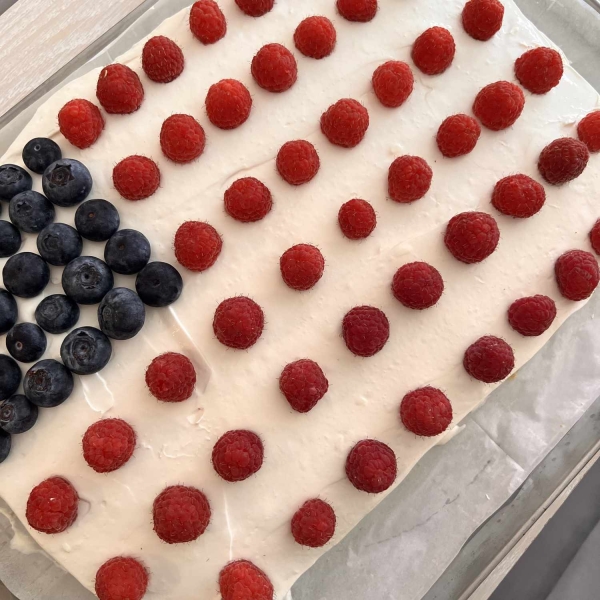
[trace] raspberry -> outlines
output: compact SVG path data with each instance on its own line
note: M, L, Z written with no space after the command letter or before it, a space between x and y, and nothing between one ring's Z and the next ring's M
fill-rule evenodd
M386 107L395 108L401 106L407 99L413 91L414 79L411 69L406 63L399 61L388 61L376 69L372 78L372 83L375 94L381 103Z
M247 15L253 17L259 17L271 11L274 5L274 0L235 0L238 7Z
M164 402L181 402L191 397L196 383L196 373L192 362L184 355L173 352L167 352L153 359L146 371L145 382L151 394L157 399Z
M283 369L279 379L279 387L282 393L293 409L301 413L309 412L327 392L329 384L327 379L319 365L315 362L309 359L301 359L288 364Z
M235 219L241 222L254 222L263 219L270 211L272 207L272 199L270 190L260 181L252 177L246 177L236 180L228 189L224 195L225 209L228 214Z
M72 525L76 519L78 511L78 502L79 498L76 490L67 480L61 477L50 477L32 489L27 501L26 517L30 526L40 532L48 534L53 534L62 532Z
M189 21L190 28L194 36L205 45L214 44L225 36L227 29L226 19L216 2L212 0L199 0L192 5L190 12Z
M280 262L280 267L282 278L288 287L300 291L308 290L314 286L321 278L323 274L325 263L324 259L320 251L314 246L306 244L298 244L285 251L281 257Z
M216 442L212 454L212 463L215 470L223 479L229 482L243 481L257 472L262 467L264 452L263 445L259 437L255 433L245 430L234 430L226 433Z
M323 133L331 143L346 148L350 148L354 147L360 143L364 137L369 125L369 115L367 109L357 101L352 99L341 99L330 107L321 117L320 125Z
M117 557L109 560L102 565L96 573L95 588L96 594L100 600L141 600L146 593L149 576L147 571L143 565L135 559L130 557Z
M500 213L517 218L528 218L540 211L545 202L546 196L544 187L534 180L526 175L520 174L505 177L496 183L492 197L492 204Z
M132 455L136 444L136 434L130 425L121 419L111 418L98 421L90 426L86 431L83 437L83 452L84 458L90 467L99 473L111 472L118 469L126 463Z
M598 219L592 228L589 235L591 244L593 249L596 253L600 255L600 219Z
M203 153L205 146L205 134L203 128L192 116L183 114L174 114L166 119L163 123L160 134L160 142L161 148L166 157L177 163L188 163L199 157Z
M352 309L345 315L342 325L342 331L345 342L349 350L357 356L368 357L372 356L380 351L386 343L389 337L389 322L384 312L372 306L359 306Z
M514 368L514 356L513 351L509 344L500 338L493 336L485 336L480 338L469 347L464 354L463 365L468 374L472 377L480 381L487 383L496 383L506 378Z
M557 51L551 48L539 47L526 52L515 61L515 74L520 83L530 92L536 94L545 94L558 85L563 75L563 64L561 56Z
M570 181L578 177L584 170L587 165L589 158L589 152L587 147L583 142L570 138L559 138L546 146L541 152L538 163L538 169L543 178L549 183L555 185L561 185Z
M447 70L453 61L455 54L455 43L452 35L447 29L435 26L422 33L416 40L412 48L412 58L416 66L424 73L428 75L437 75L442 73Z
M490 214L479 212L465 212L454 216L449 222L445 234L444 243L453 256L460 261L469 264L481 262L493 253L499 243L500 233L496 221Z
M337 9L340 15L349 21L358 22L367 22L372 20L375 16L378 9L378 5L377 0L337 0Z
M299 24L294 33L294 42L297 49L305 56L316 59L321 59L327 57L332 53L336 43L336 31L331 21L325 17L319 16L313 16L305 19Z
M555 302L547 296L541 295L536 296L521 298L513 302L508 311L508 319L510 324L513 329L524 336L538 336L545 332L552 324L556 316L557 312Z
M469 0L464 7L462 14L462 20L463 26L468 35L477 40L482 41L487 41L497 33L501 28L504 14L504 6L497 0Z
M98 107L87 100L83 99L75 99L66 103L61 109L58 114L58 120L60 131L65 138L72 144L78 148L83 149L87 148L93 144L98 138L104 128L105 123Z
M167 487L157 496L153 504L153 514L154 530L160 539L170 544L191 542L204 533L210 521L211 511L209 503L205 495L196 488L178 485Z
M220 303L215 312L213 323L213 331L218 340L226 346L238 349L247 349L254 345L261 336L264 326L264 313L259 305L247 297L240 296L227 299Z
M419 310L427 309L433 306L438 302L442 295L444 290L444 283L439 271L432 266L424 262L413 262L404 265L398 269L393 278L392 285L392 291L396 299L408 308Z
M100 72L96 90L96 95L100 103L107 113L112 114L128 114L137 111L141 106L144 96L144 90L141 82L137 74L127 66L118 63L109 65Z
M449 117L443 121L437 133L436 141L440 151L445 157L452 158L468 154L474 149L481 134L481 129L478 122L473 118L464 114L458 114Z
M600 110L597 110L586 115L579 123L577 129L579 139L586 144L590 152L600 152Z
M212 226L207 223L195 221L189 221L182 224L178 229L176 233L174 242L176 259L183 266L192 271L199 272L205 271L215 263L221 252L222 246L222 240L220 235Z
M360 199L353 199L343 204L338 213L338 222L343 235L350 239L354 240L363 239L369 236L375 228L377 223L376 214L373 208L367 201Z
M355 445L348 455L345 468L347 477L356 489L370 493L380 493L388 489L395 481L397 474L397 463L395 454L390 447L376 440L367 439L359 442Z
M321 547L327 544L331 539L335 532L336 518L333 508L327 503L320 499L312 499L307 501L297 510L292 519L291 524L292 535L297 543L304 546L315 548Z
M230 563L221 570L219 577L219 590L223 600L273 600L274 596L274 590L272 585L265 573L248 560L239 560Z
M600 275L597 261L591 253L580 250L572 250L565 253L558 258L555 265L555 273L556 279L560 292L565 298L575 301L583 300L589 297L597 287L599 281Z
M320 160L315 148L310 142L303 140L296 140L285 143L278 152L276 163L277 170L283 179L290 184L296 186L304 184L312 180L318 172L320 165Z
M158 188L160 184L161 175L157 164L152 160L144 156L136 155L132 155L121 160L113 169L113 184L122 197L128 200L136 201L144 199L152 195Z
M418 436L429 437L437 436L445 431L451 423L453 415L451 403L442 391L431 386L427 386L407 393L402 400L400 407L400 417L403 424L407 429Z
M184 56L182 51L178 45L170 39L164 36L154 36L148 40L144 46L142 53L142 67L148 78L157 83L168 83L174 80L182 73L184 66Z
M388 194L391 199L400 203L410 203L420 199L430 190L433 172L425 160L416 156L403 156L394 160L389 169L388 176Z
M523 110L525 102L525 98L521 88L514 84L506 81L500 81L488 85L481 90L476 97L473 106L473 111L475 115L482 123L486 127L494 131L499 131L507 128L513 125L521 114Z
M224 79L211 86L208 91L205 102L207 115L212 124L221 129L228 130L236 128L243 124L249 117L252 105L252 99L248 90L241 82L233 79Z
M292 53L281 44L271 43L262 47L254 57L251 64L251 70L253 78L260 87L270 92L280 93L290 89L297 79L297 63Z

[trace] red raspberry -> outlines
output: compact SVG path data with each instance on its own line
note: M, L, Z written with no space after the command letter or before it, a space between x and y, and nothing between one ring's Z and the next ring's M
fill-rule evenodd
M393 278L392 285L392 291L396 299L405 306L412 309L421 310L429 308L437 304L443 293L444 289L444 283L439 271L432 266L424 262L413 262L404 265L398 269Z
M160 539L170 544L191 542L204 533L210 521L211 511L209 503L205 495L198 488L176 485L165 488L155 499L153 505L153 514L154 530Z
M413 91L414 79L411 69L407 64L401 61L388 61L376 69L372 78L372 83L375 94L381 103L386 107L395 108L401 106L407 99Z
M239 560L230 563L221 570L219 577L219 590L223 600L273 600L274 596L274 590L272 585L265 573L248 560Z
M160 134L160 142L161 148L166 157L177 163L188 163L199 157L203 153L205 146L205 134L203 128L192 116L183 114L174 114L166 119L163 123Z
M495 383L505 379L515 367L513 350L509 344L500 338L493 336L485 336L480 338L469 347L464 354L463 365L468 374L472 377L480 381L487 383Z
M402 400L400 407L400 417L403 424L407 429L418 436L429 437L437 436L445 431L451 423L453 416L452 406L445 394L440 390L430 386L426 386L407 393Z
M410 203L422 198L430 189L433 173L426 161L420 157L407 155L398 158L394 160L389 169L388 176L388 194L391 199L400 203Z
M523 110L525 102L525 98L522 89L515 84L505 81L500 81L488 85L481 90L476 97L473 106L473 111L475 115L482 123L486 127L494 131L499 131L507 128L513 125L521 114Z
M134 558L128 557L117 557L109 560L102 565L96 573L95 588L96 594L100 600L141 600L146 593L149 577L148 573L144 566Z
M455 216L449 221L445 234L444 242L448 249L455 258L467 264L479 263L492 254L498 245L500 234L496 221L492 216L486 213L472 211L461 213Z
M589 235L591 244L593 249L596 253L600 255L600 219L598 219L592 228Z
M529 91L535 94L545 94L558 85L563 75L563 64L561 56L557 51L551 48L539 47L526 52L515 61L515 74L520 83Z
M372 306L359 306L352 309L345 315L342 325L342 331L345 342L349 350L357 356L368 357L372 356L380 351L386 343L389 337L389 322L384 312Z
M264 326L264 313L259 305L247 297L240 296L227 299L220 303L215 312L213 323L213 331L218 340L226 346L238 349L247 349L254 345L261 336Z
M572 250L565 253L558 258L555 265L555 273L557 284L562 295L569 300L578 301L588 298L594 291L599 283L600 275L598 264L595 258L591 253L580 250Z
M302 291L310 289L321 279L324 270L325 262L321 252L314 246L307 244L298 244L285 251L281 257L280 262L280 268L282 277L287 286L295 290Z
M364 137L369 125L369 115L367 109L361 104L355 100L351 99L342 99L330 106L321 117L320 125L323 133L331 143L346 148L350 148L354 147L360 143Z
M462 14L462 21L465 31L473 38L480 41L487 41L496 34L501 28L504 14L504 6L497 0L469 0L464 7Z
M452 35L447 29L435 26L422 33L416 40L412 48L412 58L416 66L424 73L428 75L437 75L442 73L447 70L452 63L455 55L455 43Z
M252 105L252 99L248 90L241 82L233 79L224 79L211 86L208 91L205 102L207 115L212 124L221 129L228 130L236 128L243 124L249 117Z
M76 490L67 480L61 477L51 477L33 488L27 500L26 517L30 526L40 532L48 534L53 534L62 532L72 525L76 519L78 511L78 502L79 498Z
M448 158L452 158L468 154L474 149L481 134L481 129L478 122L473 118L464 114L458 114L449 117L443 121L437 133L436 142L441 153Z
M216 442L212 454L212 463L215 470L223 479L229 482L235 482L242 481L259 471L263 463L264 452L263 445L260 439L255 433L245 430L234 430L226 433Z
M538 336L545 332L552 324L556 316L557 312L555 302L547 296L541 295L521 298L513 302L508 311L508 319L510 324L513 329L524 336Z
M388 489L395 481L397 474L397 463L395 454L390 447L376 440L367 439L359 442L355 445L348 455L345 468L347 477L356 489L370 493L380 493Z
M577 129L579 139L586 144L590 152L600 152L600 110L597 110L586 115L579 123Z
M164 36L154 36L147 41L142 52L142 67L148 78L157 83L168 83L174 80L182 73L184 66L184 56L182 51L178 45L170 39Z
M253 17L259 17L271 11L274 5L274 0L235 0L238 7L247 15Z
M333 52L336 42L336 31L331 21L325 17L319 16L313 16L305 19L298 25L294 34L294 42L297 49L305 56L316 59L321 59L327 57Z
M378 9L378 5L377 0L337 0L337 9L340 15L349 21L358 22L367 22L372 20L375 16Z
M373 208L367 201L360 199L353 199L343 204L338 213L338 222L343 235L350 239L354 240L363 239L369 236L375 228L377 223L376 214Z
M296 81L298 72L296 60L291 52L281 44L271 43L262 47L254 57L252 61L251 68L252 75L257 84L262 88L270 92L279 93L283 92L291 88Z
M83 437L83 452L84 458L90 467L99 473L111 472L120 468L131 458L136 444L136 434L130 425L121 419L107 418L96 422L87 429Z
M145 378L146 384L151 394L157 399L164 402L181 402L191 397L196 383L196 373L192 362L184 355L173 352L167 352L153 359L146 371Z
M106 66L100 73L96 90L96 95L100 103L108 114L128 114L137 111L141 106L144 96L144 90L141 82L137 74L127 66L118 63Z
M291 528L292 534L296 542L301 545L313 548L321 547L327 544L331 539L335 532L336 518L333 508L327 503L322 500L317 498L306 501L296 512L293 517L291 523Z
M216 261L220 254L222 249L222 240L220 235L212 226L207 223L195 221L189 221L182 224L178 229L176 233L174 242L176 258L181 265L192 271L201 272L206 270L212 266Z
M270 211L272 207L272 198L270 190L260 181L252 177L246 177L236 180L228 189L224 195L225 209L228 214L235 219L241 222L255 222L264 218Z
M136 155L132 155L121 160L113 169L113 184L122 197L132 201L136 201L144 199L152 195L158 188L160 184L161 175L157 164L152 160L144 156Z
M214 44L225 36L227 29L226 19L216 2L212 0L199 0L192 5L190 12L189 21L190 28L194 36L205 45Z
M541 152L538 163L538 169L543 178L549 183L555 185L561 185L570 181L578 177L584 170L587 165L589 158L589 152L587 147L583 142L570 138L559 138L546 146Z
M310 142L303 140L296 140L285 143L278 152L276 163L277 170L283 179L290 184L296 186L304 184L312 180L318 172L320 165L319 157L315 148Z
M98 107L87 100L83 99L75 99L66 103L61 109L58 114L58 120L60 131L65 138L72 144L78 148L83 149L87 148L93 144L98 138L104 128L105 123Z
M500 213L517 218L528 218L539 212L545 203L546 195L544 187L536 181L526 175L520 174L505 177L496 183L492 197L492 204Z
M301 359L288 364L283 368L279 381L279 387L282 393L293 409L301 413L309 412L328 391L328 380L319 365L315 362L309 359Z

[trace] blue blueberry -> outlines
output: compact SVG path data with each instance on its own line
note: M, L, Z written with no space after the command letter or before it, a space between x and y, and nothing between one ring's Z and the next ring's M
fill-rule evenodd
M77 205L85 199L89 193L92 187L92 178L88 169L79 161L72 159L60 159L47 167L43 174L42 185L45 194L48 199L57 206L68 207Z
M6 399L13 395L17 390L21 381L21 371L17 362L8 355L0 354L0 400Z
M111 338L119 340L126 340L135 336L143 327L145 320L145 308L143 303L137 294L128 288L121 287L117 287L108 292L98 307L98 320L100 328L105 334Z
M48 138L34 138L25 145L22 152L22 158L25 165L33 172L41 175L49 165L54 162L61 159L62 155L60 147L52 140Z
M38 414L38 407L30 402L26 396L19 394L0 402L0 428L6 432L12 434L18 434L26 432L33 427L37 420Z
M122 229L114 234L108 241L105 247L104 256L106 262L111 269L116 273L129 275L137 273L145 267L149 260L151 252L150 244L147 238L141 233L137 231L129 229Z
M66 294L79 304L84 304L86 305L99 303L106 294L114 285L114 278L112 272L104 262L96 257L87 256L83 256L75 259L68 264L65 268L62 275L62 286Z
M37 307L35 311L35 318L39 326L46 331L53 334L59 334L67 331L74 327L78 320L80 315L80 309L76 302L67 296L59 294L54 294L43 299Z
M0 335L7 333L12 328L16 322L18 317L18 309L17 304L13 296L8 292L6 290L0 289Z
M119 214L114 205L107 201L102 199L95 199L86 201L78 207L75 216L75 226L83 238L87 239L91 241L100 242L108 240L118 229L120 225L120 219Z
M39 234L37 238L37 245L38 251L42 258L52 265L59 266L64 266L76 258L80 256L83 246L83 242L81 237L77 231L72 227L63 223L53 223L44 228Z
M22 242L19 230L11 223L7 221L0 221L0 258L5 258L11 256L19 251Z
M137 293L141 299L146 305L154 307L164 307L169 305L176 301L180 296L183 288L183 281L179 272L170 264L156 261L150 263L143 268L137 276L135 285Z
M10 452L11 446L11 436L7 433L0 429L0 463L2 463L8 456Z
M24 393L29 400L38 407L47 408L55 407L61 404L69 397L72 392L74 385L73 377L70 371L61 363L52 359L40 360L27 371L23 380L23 385Z
M23 231L29 233L35 233L39 232L52 222L55 217L55 210L53 205L45 196L33 190L29 190L18 194L11 199L9 206L9 216L13 224Z
M111 356L112 350L111 342L107 336L98 329L91 327L81 327L74 330L66 336L62 343L60 351L61 357L65 365L70 371L79 375L84 375L96 373L106 366Z
M36 296L41 293L48 283L50 278L50 271L48 265L39 255L28 252L22 252L9 258L5 263L2 274L5 288L11 293L16 296L26 298L31 298Z
M30 174L21 167L13 164L5 164L0 166L0 200L10 201L16 194L32 189L32 178Z
M46 336L43 331L38 325L31 323L18 323L8 333L6 337L6 346L8 351L16 360L26 363L34 362L40 359L46 350L47 344Z

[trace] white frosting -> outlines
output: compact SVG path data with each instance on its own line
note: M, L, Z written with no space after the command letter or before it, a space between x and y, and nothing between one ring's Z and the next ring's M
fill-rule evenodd
M182 76L168 86L149 82L140 68L141 43L118 60L139 72L147 95L140 110L130 116L106 115L106 128L95 145L81 152L58 134L55 115L66 101L79 96L95 101L96 69L57 92L36 114L1 161L19 163L23 143L35 136L50 136L60 142L64 155L82 160L94 175L93 197L104 197L118 205L124 227L139 228L152 242L153 258L175 263L171 244L177 225L188 219L208 220L224 237L223 251L216 264L204 274L185 272L183 297L170 309L148 309L145 328L133 341L115 342L113 359L100 374L78 379L72 397L59 408L42 410L36 427L14 439L13 453L0 468L0 492L22 521L30 488L50 475L64 475L86 501L75 524L60 535L31 534L47 552L91 590L97 568L108 558L121 554L138 556L152 571L148 597L164 600L216 599L218 571L231 559L248 558L266 571L280 596L326 549L300 548L290 535L289 519L306 498L320 496L332 504L337 514L336 543L387 494L369 495L354 489L343 475L348 449L361 438L375 437L390 445L398 455L399 482L437 439L419 439L402 428L396 412L405 392L428 383L443 388L453 403L456 424L494 388L469 378L460 365L465 348L483 334L501 335L513 346L519 367L530 358L569 315L583 305L562 300L553 279L554 259L569 248L589 248L587 233L599 215L600 156L593 156L584 174L568 186L547 188L547 205L531 220L514 220L495 213L488 201L495 181L508 174L522 172L535 176L539 151L554 138L575 134L575 122L598 105L598 94L568 66L561 84L544 97L526 93L526 107L516 126L499 133L484 130L474 153L459 159L443 159L433 141L438 126L447 115L469 111L477 91L489 82L513 78L513 62L527 48L550 43L507 1L503 30L484 44L467 37L459 21L464 0L381 0L378 16L368 24L349 23L336 14L334 0L277 1L272 12L259 19L247 18L231 0L220 0L228 22L228 35L214 46L203 46L190 35L186 9L157 28L182 46L187 63ZM370 88L372 70L388 59L410 60L410 46L418 34L434 24L450 28L457 42L456 58L448 72L432 79L415 70L415 91L403 107L391 110L380 106ZM166 546L152 531L151 505L164 486L178 483L196 486L208 494L213 516L207 532L192 544ZM467 266L455 260L442 245L443 225L456 213L476 208L493 213L503 235L497 251L482 264ZM107 475L95 474L83 460L79 442L86 428L102 416L124 418L136 429L139 441L134 456L122 469ZM218 436L235 427L255 430L265 442L265 464L258 474L242 483L226 483L213 472L209 455ZM247 352L227 349L214 338L211 323L218 302L240 293L253 297L265 310L266 326L261 340ZM144 386L144 370L153 357L169 349L190 355L199 372L199 385L193 398L176 405L155 402ZM397 267L413 259L427 260L442 272L446 291L437 307L419 313L400 306L388 289ZM340 322L348 308L367 303L383 308L392 324L389 342L378 355L364 360L350 354L340 336ZM277 378L284 364L306 356L320 363L331 383L327 396L307 415L293 412L278 391ZM237 78L249 87L255 102L248 122L234 131L219 131L208 122L202 105L209 85L225 77ZM359 99L369 109L371 124L364 141L352 151L331 146L319 131L319 116L330 104L344 96ZM192 165L174 165L161 155L158 136L162 121L175 111L195 115L207 131L205 154ZM252 55L267 42L282 42L297 55L299 70L297 85L279 96L257 88L248 69ZM433 185L425 198L407 207L386 200L387 167L395 157L407 153L423 156L434 169ZM157 160L163 177L160 189L152 198L134 204L121 199L111 185L112 166L122 158L139 152ZM273 191L274 210L255 225L235 223L223 210L223 193L233 180L246 174L259 178ZM312 291L300 293L288 289L281 279L277 260L286 248L301 241L318 245L327 259L324 277ZM539 338L522 338L506 323L506 309L515 298L536 293L548 294L558 302L558 316L551 330ZM276 152L286 140L308 138L321 154L321 171L311 183L294 189L279 178L273 165ZM333 20L339 37L334 54L323 61L308 60L293 49L294 26L311 14L323 14ZM335 221L340 204L356 196L370 200L378 214L378 227L369 239L356 243L343 238ZM38 298L19 302L21 320L31 320ZM50 336L46 357L58 357L61 336ZM55 268L45 295L59 292L60 270ZM83 310L80 324L95 324L95 306ZM85 242L84 253L102 255L103 245ZM74 210L59 209L57 218L72 224ZM133 278L118 276L115 284L133 286ZM35 249L35 236L27 236L25 249Z

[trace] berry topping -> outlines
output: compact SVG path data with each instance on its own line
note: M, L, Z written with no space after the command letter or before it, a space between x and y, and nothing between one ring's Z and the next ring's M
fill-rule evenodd
M513 302L508 311L508 320L512 328L519 333L525 336L538 336L545 332L552 324L556 316L557 312L555 302L547 296L541 295L521 298Z
M445 157L452 158L465 155L469 153L474 149L481 134L481 129L479 123L473 118L464 114L458 114L446 118L439 127L436 138L437 145L440 151Z
M520 174L505 177L496 183L492 197L492 204L500 213L517 218L528 218L539 212L545 203L546 195L544 187L536 181L526 175Z
M179 46L172 40L164 36L154 36L148 40L144 46L142 53L142 67L148 78L157 83L168 83L174 80L182 73L184 66L184 56Z
M331 143L346 148L352 148L358 145L364 137L369 125L369 115L367 109L361 104L355 100L351 99L342 99L329 107L325 113L321 116L320 125L323 133Z
M297 81L297 63L292 53L286 48L280 44L272 43L262 47L254 57L252 61L251 68L252 75L257 84L262 88L270 92L279 93L288 90Z
M280 376L279 383L279 387L282 393L293 409L301 413L309 412L327 392L329 384L327 379L319 365L315 362L309 359L302 359L292 362L285 366Z
M332 23L328 18L320 16L313 16L305 19L298 25L294 34L294 42L297 49L305 56L316 59L321 59L327 57L333 52L336 42L336 31Z
M62 286L67 296L79 304L98 304L109 290L113 287L114 281L113 274L105 262L95 257L87 256L82 256L75 259L68 264L63 271L62 276Z
M388 176L388 194L391 199L400 203L410 203L420 199L427 193L430 188L433 174L432 170L424 159L416 156L411 156L405 155L394 160L389 169Z
M5 432L11 434L18 434L23 433L29 430L35 425L38 415L38 407L30 402L25 395L15 395L4 401L0 402L0 428Z
M499 243L500 233L496 221L490 214L479 212L465 212L455 216L449 221L444 238L445 245L454 257L463 263L470 264L481 262L493 253Z
M226 20L217 3L212 0L199 0L193 4L190 11L189 22L190 28L194 36L204 44L212 44L223 38L226 34L227 28Z
M599 282L600 274L597 261L591 253L580 250L572 250L565 253L558 258L555 265L555 273L557 284L562 295L569 300L578 301L588 298L596 288Z
M271 11L274 5L274 0L235 0L238 7L247 15L253 17L260 17Z
M592 247L596 253L600 255L600 218L595 223L590 232L589 236ZM0 333L2 332L2 328L0 325ZM1 306L0 304L0 315L1 313ZM0 295L2 292L0 289Z
M46 336L43 331L38 325L31 323L19 323L12 328L8 333L6 339L6 347L8 351L16 360L26 363L34 362L40 359L46 350L47 344Z
M208 91L205 102L206 110L208 117L212 124L221 129L228 130L236 128L243 124L249 117L252 105L252 99L248 90L242 83L234 79L224 79L211 86Z
M172 265L162 262L156 261L148 264L140 271L136 278L135 286L138 294L141 299L146 305L154 307L164 307L173 303L180 297L183 287L183 281L181 276L177 270Z
M104 253L104 257L107 265L116 273L128 275L138 273L148 263L151 253L151 247L149 241L141 232L130 229L121 229L111 236L105 246Z
M0 429L0 463L4 462L10 453L11 447L11 435L5 432L4 430Z
M26 509L26 517L30 526L40 532L48 534L53 534L62 532L72 525L77 516L79 498L76 490L68 481L61 477L50 477L32 489L28 498Z
M341 16L349 21L358 22L367 22L372 20L376 15L378 8L377 0L337 0L337 9Z
M282 178L291 185L302 185L312 180L318 172L320 165L319 157L315 148L310 142L303 140L294 140L286 143L282 146L277 155L276 164L277 169Z
M80 309L76 302L64 295L58 294L54 294L44 298L39 304L35 311L35 317L36 321L40 327L49 333L56 334L64 333L72 328L78 321L80 314Z
M327 503L320 499L312 499L307 501L297 510L292 519L291 524L291 528L292 534L296 542L304 546L315 548L324 546L329 542L335 533L336 517L333 508Z
M497 0L469 0L464 7L462 14L462 21L465 31L473 38L480 41L487 41L496 34L501 28L504 14L504 6Z
M106 66L100 73L96 90L96 95L100 103L107 113L112 114L128 114L137 111L140 107L144 97L144 90L141 82L137 74L127 66L118 63Z
M428 75L437 75L442 73L448 69L454 59L455 51L455 43L452 35L447 29L435 26L422 33L416 40L412 48L412 58L416 66L424 73Z
M370 306L359 306L350 310L344 317L342 325L342 332L344 340L349 350L355 355L363 357L369 357L379 352L385 345L389 337L389 322L385 314L377 308Z
M9 216L14 225L18 227L21 231L28 233L38 233L53 221L55 217L55 210L53 204L43 195L33 190L29 190L18 194L13 197L9 204Z
M400 407L400 417L403 424L407 429L418 436L431 437L439 435L446 430L452 421L453 413L451 403L442 391L431 386L427 386L407 393L402 400Z
M13 255L18 252L22 244L22 239L19 231L12 223L2 220L0 222L0 258L5 258Z
M87 429L83 437L83 456L90 467L99 473L103 473L115 471L125 464L132 456L136 442L136 434L130 425L121 419L113 418L107 418L96 422Z
M102 199L89 200L80 205L75 214L75 226L82 237L91 241L100 242L108 240L118 229L120 225L120 219L119 214L114 205L107 201Z
M323 256L319 249L314 246L307 244L298 244L285 251L281 257L280 262L280 267L282 278L288 287L300 291L311 289L321 278L323 274L325 263Z
M75 99L66 103L61 109L58 114L59 129L63 136L72 144L78 148L83 149L87 148L93 144L98 138L104 128L104 120L97 106L84 99Z
M222 240L220 235L212 226L207 223L195 221L189 221L182 224L176 232L174 244L176 258L181 265L192 271L201 272L206 270L212 266L216 261L221 252L222 246Z
M254 345L261 336L264 326L264 314L260 306L249 298L242 296L225 299L216 309L213 321L213 331L218 340L226 346L238 349L246 349Z
M50 359L40 361L31 367L27 372L23 380L23 385L24 393L29 400L36 405L43 408L50 408L55 407L63 403L70 395L73 389L74 385L73 377L71 373L64 365L57 361Z
M444 282L439 272L432 266L424 262L413 262L404 265L398 269L393 278L392 283L392 291L397 300L408 308L419 310L427 309L433 306L438 302L442 295L444 290Z
M239 560L230 563L221 570L219 577L219 590L223 600L274 600L274 590L272 585L265 573L248 560Z
M205 146L205 134L203 129L199 123L191 116L183 114L174 114L166 119L163 123L160 134L160 142L161 148L165 156L176 163L188 163L199 157L203 153Z
M0 166L0 200L8 201L17 194L32 189L32 178L30 174L21 167L13 164L5 164Z
M6 290L0 289L0 335L7 333L14 325L18 318L18 308L17 303L13 296L8 292Z
M196 383L196 373L193 364L186 356L173 352L168 352L153 359L146 371L145 382L151 394L157 399L164 402L181 402L191 397Z
M549 183L555 185L561 185L570 181L578 177L584 170L587 165L589 158L589 152L587 146L583 142L570 138L559 138L546 146L541 152L538 163L538 169L543 178Z
M359 442L354 446L347 457L345 470L349 480L356 489L370 493L380 493L388 489L395 481L397 474L397 463L395 454L390 447L376 440L367 439Z
M395 108L401 106L407 99L413 91L414 79L411 69L406 63L399 61L388 61L376 69L372 78L372 83L375 94L381 103L386 107Z
M557 51L551 48L543 47L539 47L526 52L515 61L515 74L520 83L529 91L535 94L545 94L558 85L563 75L563 64L561 56Z
M0 400L6 399L12 396L17 390L21 381L21 371L16 361L9 356L0 353Z
M37 238L37 248L40 256L50 264L56 266L64 266L82 254L83 242L77 230L72 227L63 223L52 223L43 229L39 234Z
M49 165L56 161L61 159L62 155L60 147L52 140L48 138L34 138L27 143L23 148L22 157L24 163L27 168L33 172L41 175Z
M513 125L521 114L523 110L525 102L525 97L520 87L512 83L505 81L501 81L487 85L481 90L476 97L473 106L473 111L475 115L482 123L486 127L494 131L503 130Z
M145 306L137 294L128 288L118 287L109 291L102 300L98 308L98 321L100 329L110 338L120 340L127 340L137 335L144 325L145 319Z
M264 454L263 444L260 439L255 433L245 430L233 430L224 434L216 443L212 452L212 463L215 470L223 479L229 482L238 482L246 479L257 472L262 466Z
M479 339L470 346L466 351L464 355L463 364L465 369L470 376L480 381L487 383L496 383L506 378L514 368L515 364L513 351L510 345L500 338L493 336L484 336Z
M22 252L9 258L6 262L2 271L4 286L10 293L16 296L26 298L33 298L42 292L48 283L50 278L50 270L46 262L39 255L28 252Z
M103 332L93 327L81 327L74 330L65 337L61 345L60 352L61 358L65 366L74 373L80 375L86 375L96 373L105 367L111 357L112 351L112 347L109 339Z
M373 208L367 201L360 199L352 199L341 206L338 215L338 222L343 235L350 239L355 240L363 239L367 237L372 233L376 226L377 222L376 214Z
M96 574L95 585L95 590L96 594L100 600L141 600L146 592L149 578L148 573L144 566L134 558L128 557L117 557L109 560L102 565L98 570Z
M92 188L93 182L90 172L81 162L73 159L61 159L51 164L44 172L42 179L42 185L45 196L55 205L63 207L71 207L76 205L83 201L87 196Z
M147 198L156 192L160 184L161 175L157 164L152 160L144 156L136 155L132 155L121 160L113 169L113 183L116 189L122 197L128 200L135 201L141 200Z
M600 110L597 110L586 115L579 123L577 129L578 137L588 148L590 152L600 152Z
M270 211L272 207L272 199L270 190L260 181L252 177L246 177L236 180L228 189L224 195L225 209L228 214L235 219L241 222L254 222L263 219Z

